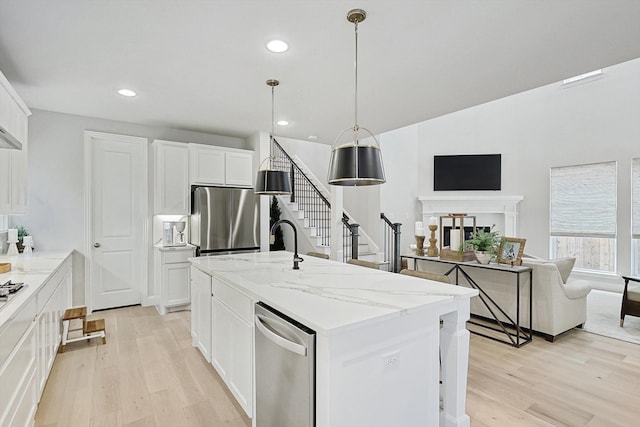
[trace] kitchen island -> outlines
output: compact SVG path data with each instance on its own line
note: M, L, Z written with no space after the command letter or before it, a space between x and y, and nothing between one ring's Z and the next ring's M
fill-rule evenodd
M210 279L212 304L206 306L206 280L203 292L192 292L192 334L195 344L214 365L249 416L253 415L254 376L253 335L253 303L260 301L316 331L316 425L321 427L374 426L469 426L469 419L465 412L465 402L469 336L464 324L469 317L470 298L478 291L436 282L307 256L300 270L292 270L293 253L288 252L264 252L256 253L192 258L192 280ZM236 342L225 343L216 338L216 315L205 316L216 304L233 312L238 325L230 335ZM239 348L238 352L227 357L216 357L217 346ZM202 329L208 320L212 326L209 341ZM234 360L229 364L219 364L221 360ZM238 362L251 366L238 367Z

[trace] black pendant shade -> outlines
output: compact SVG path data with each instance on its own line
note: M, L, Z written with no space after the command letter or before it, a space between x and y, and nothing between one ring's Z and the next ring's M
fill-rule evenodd
M351 145L344 145L344 146L333 148L330 161L328 182L333 185L352 186L378 185L386 182L382 161L381 150L375 146Z
M289 173L285 171L275 170L271 169L272 162L275 158L272 153L272 147L274 143L274 128L275 118L274 114L275 106L275 87L279 85L279 81L275 79L270 79L265 82L271 88L272 98L272 125L269 144L269 157L263 160L260 167L267 161L266 168L258 171L254 193L260 195L282 195L291 194L291 184L289 178Z
M291 189L289 177L289 173L285 171L271 170L258 170L254 194L265 195L276 195L291 194Z
M354 101L355 111L353 127L343 130L334 141L332 148L328 177L328 183L332 185L353 186L378 185L386 182L380 147L376 138L369 130L358 125L358 102L358 24L366 20L366 12L361 9L351 9L347 15L347 20L355 25L355 92ZM349 131L353 131L353 140L346 144L339 142L344 134L348 134ZM361 145L359 131L365 132L369 135Z

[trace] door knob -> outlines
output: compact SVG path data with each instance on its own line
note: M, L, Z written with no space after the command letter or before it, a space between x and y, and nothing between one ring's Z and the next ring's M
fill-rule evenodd
M99 248L101 246L100 243L96 243L98 242L94 243L94 245L92 245L96 248Z

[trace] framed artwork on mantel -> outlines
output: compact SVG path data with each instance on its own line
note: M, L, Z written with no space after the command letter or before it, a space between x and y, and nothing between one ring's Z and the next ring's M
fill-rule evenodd
M522 256L524 249L526 239L507 237L503 237L498 251L498 262L501 263L513 265L521 265L522 261Z

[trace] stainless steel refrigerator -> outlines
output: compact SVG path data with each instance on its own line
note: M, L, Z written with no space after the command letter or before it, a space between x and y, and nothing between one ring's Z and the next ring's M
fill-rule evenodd
M221 253L255 251L259 250L259 196L255 195L253 189L200 186L193 186L191 194L190 238L190 243L198 247L198 255L209 255Z

